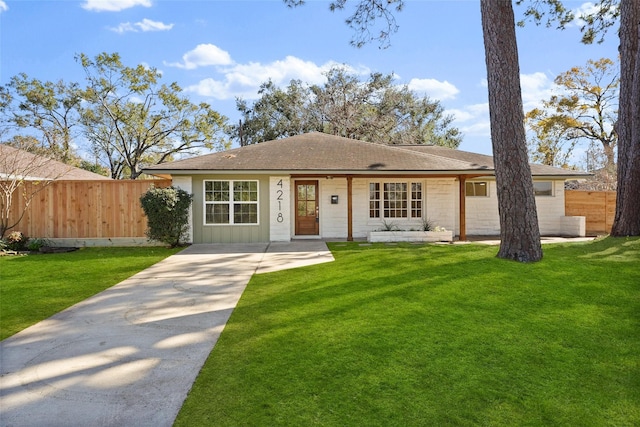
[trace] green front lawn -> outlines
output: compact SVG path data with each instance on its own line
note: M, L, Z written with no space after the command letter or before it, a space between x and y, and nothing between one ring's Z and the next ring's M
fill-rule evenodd
M640 426L640 239L606 239L594 242L545 246L543 262L525 265L495 258L497 247L477 245L364 245L356 243L331 243L336 262L253 277L176 420L176 426L467 426L471 425L528 426Z
M20 256L0 256L0 339L6 338L70 306L114 285L140 271L175 253L181 249L170 249L159 247L136 247L132 248L85 248L69 253Z

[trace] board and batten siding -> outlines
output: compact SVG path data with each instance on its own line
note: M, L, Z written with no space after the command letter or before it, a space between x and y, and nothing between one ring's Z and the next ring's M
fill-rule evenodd
M194 196L193 205L193 243L252 243L269 242L270 238L269 232L270 228L269 198L269 177L262 175L197 175L193 176L192 187ZM258 211L259 221L258 225L204 225L204 183L208 180L250 180L259 182L258 196L259 200Z
M183 190L190 194L193 194L192 177L190 176L173 176L172 179L172 184L173 186ZM183 236L183 240L189 243L193 243L193 202L189 208L189 221L188 225L189 227L186 233L186 236Z

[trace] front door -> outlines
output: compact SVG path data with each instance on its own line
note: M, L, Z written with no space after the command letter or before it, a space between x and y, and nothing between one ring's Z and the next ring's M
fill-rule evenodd
M319 216L318 193L318 181L296 181L296 207L295 230L295 235L319 235Z

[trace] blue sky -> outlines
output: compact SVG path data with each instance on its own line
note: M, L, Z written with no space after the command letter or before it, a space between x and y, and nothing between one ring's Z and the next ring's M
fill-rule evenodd
M399 31L391 37L391 46L382 50L375 41L357 50L348 44L354 33L344 22L357 0L348 1L346 11L329 12L329 1L311 0L301 7L289 9L279 0L241 0L229 1L207 0L63 0L0 0L0 84L6 84L13 75L23 72L32 78L84 82L82 69L74 60L74 54L84 53L92 57L101 52L118 52L126 65L146 64L161 69L165 83L176 81L196 101L206 101L236 124L240 117L235 108L235 98L256 99L258 86L270 78L284 87L292 78L322 84L324 72L333 65L345 64L365 78L370 72L395 73L397 84L407 84L419 94L440 100L446 111L456 117L454 124L465 134L460 149L487 154L491 153L485 69L479 0L407 0L404 10L396 15ZM610 32L604 44L581 45L578 24L559 31L529 24L517 30L525 110L531 109L552 93L554 76L574 66L583 66L588 59L615 58L618 44L615 31ZM586 10L591 4L584 1L564 1L574 10ZM514 6L517 18L523 8Z

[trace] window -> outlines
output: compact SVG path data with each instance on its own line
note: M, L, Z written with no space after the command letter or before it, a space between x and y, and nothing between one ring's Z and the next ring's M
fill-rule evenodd
M380 183L370 183L370 218L380 218Z
M258 181L204 181L205 224L258 224Z
M534 188L534 195L537 196L553 196L553 182L551 181L535 181L533 182Z
M369 201L370 218L409 218L422 218L422 187L421 183L408 183L404 182L396 183L378 183L376 182L369 185L370 194Z
M421 183L411 183L411 218L422 218L422 194Z
M386 218L407 218L407 183L384 183L383 186L384 189L383 194L384 199L383 202L384 209L383 210L383 216Z
M488 182L465 182L465 192L467 197L488 197Z

